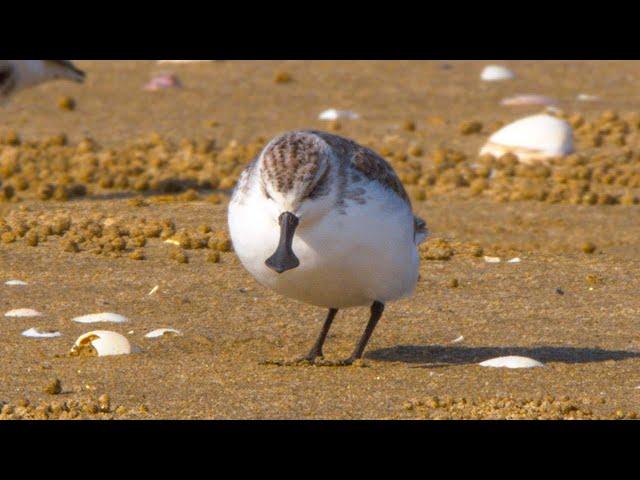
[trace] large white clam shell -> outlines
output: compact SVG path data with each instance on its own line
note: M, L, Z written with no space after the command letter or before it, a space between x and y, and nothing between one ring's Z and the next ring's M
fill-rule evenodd
M481 75L481 79L484 81L498 81L507 80L515 78L515 74L509 69L503 66L497 65L488 65L482 70Z
M540 362L532 358L520 356L504 356L490 359L479 363L480 366L498 368L526 368L543 367L544 365Z
M574 151L573 140L573 131L571 127L566 121L547 114L538 114L523 118L505 126L493 134L485 145L480 149L480 155L490 154L498 158L507 153L512 153L518 156L519 160L524 163L530 163L538 161L544 161L552 157L559 157L567 155Z
M79 323L97 323L101 322L122 323L128 322L127 318L121 315L107 312L91 314L73 318L72 321Z
M5 317L35 317L42 316L43 314L34 309L24 308L14 309L9 311L5 313Z
M74 349L79 349L91 345L95 350L98 356L104 356L128 354L132 353L134 349L126 337L116 332L110 331L96 330L81 335L76 341L74 345Z

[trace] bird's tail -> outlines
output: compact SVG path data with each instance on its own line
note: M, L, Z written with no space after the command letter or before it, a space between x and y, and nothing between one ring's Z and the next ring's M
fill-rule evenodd
M425 241L429 234L428 227L427 229L426 222L422 219L414 215L414 241L416 245L419 245Z

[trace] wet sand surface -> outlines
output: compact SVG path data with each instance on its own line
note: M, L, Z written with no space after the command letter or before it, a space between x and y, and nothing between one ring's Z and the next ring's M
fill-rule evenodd
M71 403L62 418L269 418L383 418L634 418L640 410L640 279L640 207L635 199L637 158L638 62L503 62L519 75L516 80L491 84L478 80L484 62L218 62L179 66L140 62L78 62L89 75L85 86L54 82L19 94L0 114L0 133L6 137L0 153L0 187L15 186L15 192L0 201L0 233L7 235L0 244L0 312L31 307L46 314L39 318L0 318L0 404L7 403L0 418L56 418L50 403ZM326 312L281 297L258 285L227 248L211 239L225 236L228 192L241 168L265 140L284 130L309 127L329 130L373 146L391 160L410 190L416 212L425 219L433 236L422 250L421 278L414 296L388 305L361 364L349 367L264 365L261 361L292 358L309 350ZM621 142L607 130L600 144L592 145L593 129L578 135L577 150L593 168L586 186L556 179L564 167L556 161L544 181L568 184L565 197L550 202L555 184L535 182L531 196L520 181L529 171L472 196L468 182L449 181L448 171L462 172L495 127L542 109L538 107L503 107L499 100L519 92L553 96L567 115L578 113L596 126L622 118L629 128ZM119 331L143 351L115 357L66 357L77 336L94 329ZM346 358L367 323L368 308L340 311L325 345L326 358ZM29 149L33 158L24 162L42 166L51 160L51 182L58 185L84 184L86 191L70 189L60 196L43 194L43 181L35 171L4 168ZM479 367L477 362L503 355L523 355L544 362L544 368L510 370ZM185 87L150 93L141 89L153 72L177 73ZM153 147L144 147L137 161L129 146L156 131L153 143L172 142L166 163L156 163ZM126 315L129 323L84 325L70 321L75 316L104 311ZM81 155L94 155L100 159L85 180L75 168L54 163L70 148L82 168L92 163ZM316 118L325 108L351 109L363 118L331 125ZM465 154L466 160L425 182L439 156ZM136 179L148 174L146 186L103 182L110 168ZM597 176L602 164L626 155L625 168L606 181ZM35 326L62 332L61 338L27 339L20 332ZM173 224L165 234L133 234L142 225L165 220ZM149 339L143 334L160 327L178 328L184 335ZM40 226L66 217L71 222L60 232L41 234ZM106 229L92 239L81 236L91 220ZM78 106L71 112L57 107L60 96L71 96ZM481 132L462 135L461 123L481 121ZM62 132L68 146L44 146ZM572 200L587 187L597 200ZM599 95L600 101L578 102L578 93ZM54 395L45 391L56 377L63 390ZM111 148L115 163L103 163L101 152ZM111 406L100 411L98 397L107 393ZM99 147L77 147L89 135ZM28 286L4 286L10 279L24 280ZM483 255L501 257L502 263L485 263ZM274 80L283 71L291 75L289 83ZM118 233L105 230L113 223L122 227ZM6 140L14 130L22 141ZM27 185L18 189L17 177L24 177ZM130 258L135 251L143 252L141 261ZM180 247L162 241L177 237ZM398 154L412 148L409 160ZM216 143L199 149L204 140ZM521 263L505 263L516 256Z

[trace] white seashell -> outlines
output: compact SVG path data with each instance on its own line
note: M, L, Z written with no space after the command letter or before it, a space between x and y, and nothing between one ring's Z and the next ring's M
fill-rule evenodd
M113 313L104 312L104 313L91 314L73 318L72 321L79 323L96 323L100 322L123 323L128 322L127 318L121 315Z
M178 240L172 239L171 238L166 240L165 239L164 243L172 244L173 245L180 246L180 242Z
M518 156L519 160L524 163L528 163L536 161L543 161L551 157L560 157L573 152L573 131L571 127L566 121L547 114L540 114L526 117L507 125L493 134L480 151L480 155L489 154L498 158L507 153L512 153Z
M487 65L481 73L481 79L484 81L498 81L507 80L515 78L515 74L509 69L503 66L497 65Z
M63 334L57 331L50 331L40 330L34 327L24 331L22 333L23 336L31 338L50 338L59 337Z
M361 117L356 113L348 110L343 110L329 109L324 111L319 115L318 120L327 120L346 119L355 120Z
M22 308L18 309L11 310L5 313L5 317L36 317L44 315L36 310L26 308Z
M577 96L577 100L580 101L597 101L601 98L595 95L583 94L578 94Z
M462 335L458 337L451 342L452 343L458 343L463 341L464 339L464 335L463 337Z
M10 286L24 286L29 285L25 282L20 280L10 280L6 282L5 281L5 285Z
M563 112L559 107L555 106L548 106L545 108L545 112L556 116L561 116L561 115Z
M169 334L181 335L181 332L178 330L170 328L160 328L162 329L157 329L150 332L145 335L146 338L155 338L163 336Z
M484 261L487 263L500 263L501 261L500 257L496 257L484 256Z
M544 365L540 362L531 358L519 356L505 356L503 357L497 357L479 363L480 366L498 368L524 368L543 367Z
M148 296L150 296L154 294L158 291L159 287L157 284L156 286L154 286L152 290L148 293Z
M507 263L520 263L521 261L522 260L518 257L514 257L516 258L513 258L507 261Z
M111 331L106 331L99 330L86 333L80 336L76 341L72 350L73 352L90 345L94 348L98 356L103 356L127 354L133 353L134 349L126 337L118 333Z
M523 95L518 95L511 97L505 98L499 103L504 106L526 106L535 105L550 106L557 105L557 101L552 98L541 95L527 94Z

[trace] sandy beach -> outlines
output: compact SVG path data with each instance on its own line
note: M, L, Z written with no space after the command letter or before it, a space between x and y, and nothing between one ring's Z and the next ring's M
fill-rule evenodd
M0 418L190 419L636 418L640 413L640 255L640 95L637 88L640 62L392 61L221 61L180 65L141 61L76 61L87 74L86 84L50 83L19 93L0 112L0 313L27 307L43 313L39 318L0 318ZM270 366L263 361L296 357L309 349L325 316L324 310L285 299L259 285L241 266L229 243L226 221L229 194L243 168L275 134L302 127L331 131L373 148L390 161L409 192L416 213L425 219L432 235L421 249L420 281L414 296L389 304L361 363L352 367ZM505 124L545 109L544 105L503 106L501 100L519 94L540 94L555 99L555 113L574 127L576 153L545 165L524 166L511 159L478 158L478 151L492 133ZM113 330L126 336L141 351L128 355L101 357L67 355L77 338L89 330ZM366 322L367 308L340 311L327 340L324 355L335 360L348 355ZM526 369L484 368L477 363L508 354L538 359L545 367ZM123 324L78 324L71 318L98 312L115 312L130 319ZM481 82L480 71L489 63L507 65L517 78L502 82ZM183 87L146 92L143 87L155 75L164 73L177 75ZM317 115L329 108L354 111L361 118L322 122ZM27 338L20 334L31 327L61 332L61 336L48 339ZM157 328L176 328L181 334L146 339L145 334ZM9 280L23 280L27 286L4 285ZM49 388L58 378L60 389Z

